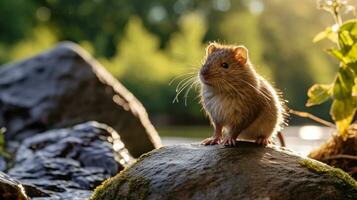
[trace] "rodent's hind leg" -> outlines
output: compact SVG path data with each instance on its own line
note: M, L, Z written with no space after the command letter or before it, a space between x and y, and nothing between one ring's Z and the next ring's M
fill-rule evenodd
M271 138L267 138L266 136L260 136L255 140L255 144L256 143L260 145L267 146L268 144L272 144L273 142Z
M205 139L201 142L201 144L206 145L211 145L220 144L222 140L222 132L223 126L221 124L217 123L215 125L215 132L213 136Z

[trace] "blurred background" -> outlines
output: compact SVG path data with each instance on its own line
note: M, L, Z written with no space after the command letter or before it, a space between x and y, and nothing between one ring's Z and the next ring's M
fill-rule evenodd
M0 64L16 61L36 54L55 45L58 41L69 40L78 43L96 58L145 105L151 119L166 143L174 142L180 139L194 138L198 140L211 134L208 120L201 111L197 97L197 91L192 91L185 106L183 94L179 98L179 103L173 103L177 82L169 85L170 80L177 76L197 70L203 60L205 47L209 41L238 44L243 44L249 49L252 62L260 73L282 91L289 107L296 110L310 112L322 118L330 121L329 113L329 103L306 109L307 89L314 83L331 83L339 64L323 51L324 43L314 44L311 39L327 26L333 24L333 20L326 12L316 9L316 0L208 0L204 1L192 0L153 0L149 1L133 0L89 0L83 1L61 0L0 0L0 60ZM289 119L291 128L286 129L286 135L300 139L318 142L329 136L330 132L317 126L311 126L311 121L293 116ZM175 140L165 140L166 137L180 137ZM351 5L356 5L356 1L350 1ZM308 142L307 146L316 145Z

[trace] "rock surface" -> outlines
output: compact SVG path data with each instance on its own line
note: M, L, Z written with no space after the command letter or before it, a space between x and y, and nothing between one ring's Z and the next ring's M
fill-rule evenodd
M239 142L238 147L229 148L218 145L214 146L184 145L164 147L142 156L137 163L105 182L97 188L90 200L135 199L141 200L170 199L189 199L193 200L212 199L230 200L235 199L268 199L273 200L312 199L316 200L357 199L357 183L349 176L340 170L335 169L316 161L300 157L286 150L259 146L255 144L246 142Z
M9 170L8 174L12 177L18 179L22 184L32 185L41 189L52 196L47 199L79 199L83 200L88 198L92 192L94 188L104 180L116 174L126 166L130 164L133 160L121 141L119 135L112 129L105 125L94 122L87 122L89 123L80 124L72 128L52 130L24 140L18 150L16 155L15 166Z
M28 200L28 196L27 196L23 187L23 186L20 185L20 183L12 179L7 175L1 172L0 173L0 199L3 200Z
M92 120L107 124L119 132L122 140L132 155L136 157L161 145L160 138L149 120L145 109L139 101L98 63L78 46L72 43L64 42L51 50L21 62L0 67L0 127L7 127L6 139L17 140L22 140L49 129L65 127Z

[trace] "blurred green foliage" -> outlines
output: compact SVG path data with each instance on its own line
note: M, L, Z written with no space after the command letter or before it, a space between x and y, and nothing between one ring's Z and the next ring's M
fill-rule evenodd
M141 100L155 122L180 124L185 123L207 123L197 102L197 92L189 95L187 108L183 102L172 104L175 94L175 86L167 85L174 76L195 71L201 64L204 54L204 48L208 41L216 41L226 43L244 44L250 51L251 58L258 70L283 92L290 108L304 111L306 98L305 91L315 82L327 83L334 77L336 62L311 43L314 33L331 22L328 16L316 11L315 2L310 0L297 1L293 0L211 0L207 1L189 0L154 0L150 1L128 0L91 0L85 1L55 0L39 0L35 1L17 0L1 0L0 5L0 17L7 20L0 20L0 64L30 56L63 40L70 40L78 43L90 52L130 90ZM327 118L329 104L309 109L309 111Z
M12 157L11 156L10 153L6 151L6 147L5 138L4 134L6 129L4 128L0 128L0 156L2 156L8 159Z
M355 11L354 8L345 1L337 0L325 0L320 2L320 7L325 10L331 13L335 20L335 23L331 26L327 27L326 29L315 36L314 41L316 42L327 39L334 43L337 48L328 48L327 51L339 61L338 72L332 84L316 84L311 87L308 92L309 98L307 102L307 106L318 105L332 98L332 103L330 111L332 118L335 122L341 136L345 137L347 136L346 131L352 122L354 118L357 108L357 20L355 15L353 20L346 21L344 22L342 18L342 13L347 9L351 9Z

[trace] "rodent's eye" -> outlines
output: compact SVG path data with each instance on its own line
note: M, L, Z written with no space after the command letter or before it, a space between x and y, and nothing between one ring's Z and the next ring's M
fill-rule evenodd
M224 63L221 63L221 67L225 68L226 70L229 66L226 62L222 62Z

